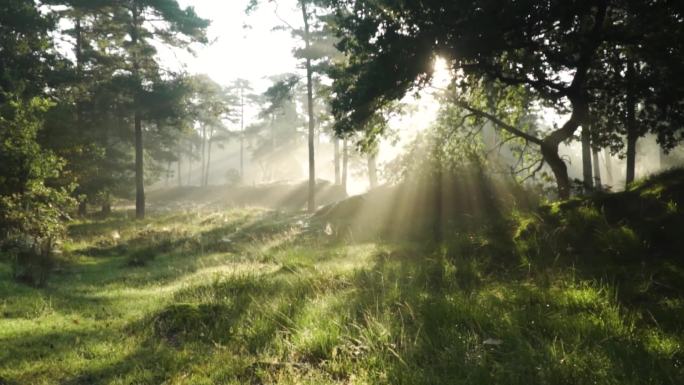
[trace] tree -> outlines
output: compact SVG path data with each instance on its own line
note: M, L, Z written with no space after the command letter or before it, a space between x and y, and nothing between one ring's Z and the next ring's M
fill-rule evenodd
M342 168L341 181L341 185L345 194L347 193L348 184L349 164L349 156L348 139L344 138L342 142Z
M63 236L65 228L63 220L70 208L72 202L69 196L71 186L59 187L53 182L60 177L64 161L38 144L37 137L42 128L44 112L50 107L50 103L46 98L35 97L27 101L19 99L6 100L0 111L0 163L3 167L0 176L0 249L9 253L14 259L14 277L38 285L42 285L50 269L51 255L55 242Z
M62 67L62 61L55 55L53 44L49 34L55 27L54 20L42 14L38 9L35 2L30 0L7 0L0 4L0 62L0 104L5 104L16 98L27 99L44 94L46 88L52 84L55 76L49 76L53 73L59 74Z
M278 174L287 174L286 170L291 167L291 154L306 138L308 130L303 135L299 128L305 125L306 120L298 111L299 95L304 94L304 100L302 104L306 104L306 90L302 91L299 77L294 74L285 73L271 77L272 84L263 94L249 98L260 107L259 115L260 121L252 124L247 128L247 132L252 138L252 156L261 166L264 180L270 180L274 173L274 167L279 167Z
M312 212L316 210L315 195L315 187L316 183L315 168L314 138L315 136L315 125L313 107L313 75L312 60L310 56L305 56L305 63L307 83L307 100L308 122L308 136L309 172L308 197L308 211ZM302 13L302 17L304 25L304 31L303 35L306 51L310 50L311 42L309 20L309 14L307 11L307 2L304 0L300 0L300 6Z
M363 135L357 142L357 150L366 157L365 158L370 189L378 187L378 179L377 158L380 146L380 140L394 137L395 133L391 128L389 123L392 118L400 116L406 112L408 105L401 103L392 103L375 112L365 123L363 130Z
M129 159L131 154L128 150L130 144L127 135L123 135L126 123L124 117L129 106L127 81L118 71L126 64L120 48L124 43L125 34L112 26L114 16L107 11L107 1L68 0L51 2L67 6L54 11L54 16L71 23L60 23L64 28L56 31L63 42L70 42L73 46L73 61L68 68L62 84L52 91L56 103L46 116L45 129L41 133L41 143L66 160L64 182L78 183L74 193L79 200L79 212L84 215L87 203L101 202L104 211L110 211L110 195L127 196L133 180Z
M324 73L327 68L332 57L338 53L334 48L329 30L324 27L328 26L319 23L329 16L316 14L320 10L316 5L317 1L309 0L297 0L297 4L302 16L302 28L296 28L283 20L285 27L291 31L293 35L302 39L305 47L293 50L295 57L302 59L306 75L307 115L308 129L307 133L308 161L309 180L308 185L308 211L312 212L316 209L315 196L316 177L315 154L316 123L314 101L315 76L317 72ZM248 12L252 10L258 6L259 0L251 0L248 8Z
M375 189L378 185L377 159L377 153L378 152L374 151L367 154L367 160L369 180L369 185L370 189Z
M145 214L143 133L144 103L149 96L148 89L150 83L158 82L161 78L159 71L159 64L155 58L156 50L152 41L156 41L174 47L187 47L194 42L206 42L205 30L209 22L197 16L192 7L181 9L176 0L126 0L124 1L112 1L113 11L116 15L117 27L126 31L129 41L124 47L126 51L126 70L130 75L133 99L133 110L135 150L136 214L137 218L143 218Z
M558 145L571 139L577 128L590 122L590 109L599 101L592 97L595 87L601 87L602 67L606 53L621 50L624 41L636 44L656 41L660 36L667 49L673 50L682 35L668 36L656 31L650 36L640 39L638 17L668 14L676 15L676 7L671 2L655 1L648 4L632 1L563 2L534 0L518 2L465 1L400 2L385 0L370 2L351 0L332 0L327 2L336 8L336 28L342 39L339 47L347 56L347 62L335 72L333 111L338 119L337 130L343 132L356 130L378 109L390 102L401 98L415 85L425 84L432 74L431 60L437 55L446 60L458 77L456 91L463 96L478 88L494 86L504 91L520 89L525 96L524 105L529 107L537 104L570 116L561 127L556 127L543 136L530 135L504 116L501 109L495 115L486 111L483 100L462 99L462 107L476 115L490 120L500 128L538 147L545 163L549 165L555 177L560 198L567 198L570 194L570 184L565 164L558 154ZM655 61L657 54L639 52L642 61ZM667 31L681 33L681 23L671 22L674 26ZM676 64L660 62L670 68Z
M585 193L590 193L593 189L592 162L591 133L588 126L584 126L581 130L581 144L582 156L583 184Z
M683 35L682 26L676 28L671 20L671 16L658 18L658 22L651 24L653 16L646 15L644 22L641 16L632 16L639 25L639 30L644 32L644 40L634 44L624 45L620 49L605 55L603 71L604 77L595 80L610 85L600 88L594 87L594 98L599 101L592 116L593 123L600 129L595 132L595 139L600 146L609 148L613 154L620 154L626 157L625 183L627 187L635 179L636 151L638 139L649 133L657 135L658 142L666 153L682 140L682 127L684 127L684 111L679 103L684 93L684 82L676 74L683 70L684 52L671 40ZM659 38L653 42L654 36Z
M341 185L341 167L340 146L340 142L339 138L335 136L333 139L334 143L334 161L333 159L334 165L334 175L336 185Z
M56 53L50 34L55 28L54 20L39 10L35 2L27 0L11 0L0 3L0 99L0 186L0 248L14 257L14 274L16 278L29 280L36 284L42 284L49 269L42 269L47 266L54 241L63 235L63 220L72 205L68 195L72 186L58 183L63 173L64 160L41 145L40 136L43 130L45 114L54 104L50 99L51 88L60 83L66 64ZM40 271L25 270L35 259L39 262Z
M239 132L240 142L240 167L239 171L241 179L244 178L244 163L245 141L245 119L244 114L245 106L248 105L253 97L248 93L253 90L248 80L244 79L236 79L231 85L231 87L237 94L239 106L240 134Z
M237 103L236 99L229 88L224 88L205 75L198 75L189 79L191 91L184 102L188 105L188 124L197 131L200 142L200 158L201 162L200 185L207 186L209 177L209 167L211 160L211 150L214 142L226 140L228 136L225 121L230 120L233 108Z

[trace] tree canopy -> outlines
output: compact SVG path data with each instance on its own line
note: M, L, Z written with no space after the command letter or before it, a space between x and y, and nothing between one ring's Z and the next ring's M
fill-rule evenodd
M376 1L334 0L326 2L335 9L337 31L341 39L339 47L347 56L347 61L333 72L335 97L332 104L339 132L358 129L374 112L392 101L401 99L412 87L427 83L433 72L432 62L436 56L446 59L455 75L456 91L474 113L490 118L501 128L539 146L544 158L556 177L560 196L568 197L570 189L566 166L558 154L558 145L572 137L579 126L590 124L590 111L616 102L616 98L598 98L600 94L624 94L626 89L623 83L603 82L609 57L623 57L629 52L641 68L661 69L661 74L676 74L683 62L671 59L681 54L682 24L681 8L670 1L542 1L532 0L500 3L496 1ZM523 89L529 101L569 116L563 125L540 137L527 134L500 116L483 111L475 100L467 100L468 92L493 84L499 88ZM682 95L682 87L645 77L643 83L634 82L631 86L658 95L660 118L670 117L667 112L676 109ZM659 127L661 140L673 140L679 127L662 122ZM654 18L663 24L653 23Z

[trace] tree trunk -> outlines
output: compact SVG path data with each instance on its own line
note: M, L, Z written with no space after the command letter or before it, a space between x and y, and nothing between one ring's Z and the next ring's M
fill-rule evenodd
M208 186L209 174L210 165L211 161L211 156L212 140L213 134L208 141L207 144L207 161L205 173L204 178L204 186L206 187Z
M78 214L81 218L82 217L86 216L87 212L87 201L84 197L84 199L80 200L78 206Z
M553 173L557 183L558 195L560 199L570 199L571 188L566 165L558 153L558 147L550 145L546 143L542 143L541 150L544 160L550 167Z
M626 167L625 188L628 188L630 184L634 182L635 176L636 154L636 148L638 137L633 133L628 133L627 141L626 160Z
M241 116L240 123L241 121L240 140L240 175L241 179L244 178L244 133L244 87L241 87L240 90Z
M370 189L376 188L378 184L377 167L377 155L374 151L368 154L367 162L368 164L369 183Z
M594 57L602 41L602 35L608 8L608 1L598 2L592 28L589 34L589 38L583 45L577 59L576 70L569 88L571 92L566 95L570 101L572 108L572 113L569 120L559 129L554 131L544 139L541 148L542 155L551 168L557 181L559 198L568 199L571 194L570 183L567 172L567 167L558 154L559 145L564 141L572 137L579 126L588 124L589 118L589 105L585 88Z
M82 22L80 14L75 21L75 27L76 41L75 48L76 64L78 73L80 74L82 66L82 54L83 50L82 49L83 45L82 28Z
M581 122L585 121L588 115L588 105L578 98L573 104L573 111L571 117L563 126L563 127L552 132L543 139L537 137L520 130L513 126L504 122L492 114L477 109L470 106L466 103L459 103L460 106L473 113L489 120L498 126L514 135L526 140L539 146L543 160L551 169L556 180L559 199L569 199L571 191L567 170L567 167L558 152L559 146L562 142L571 138L579 126Z
M136 109L134 118L135 122L135 169L136 191L136 218L141 219L145 218L145 203L144 182L143 147L143 139L142 130L141 113Z
M589 116L589 105L583 97L576 96L571 100L572 106L572 113L570 117L561 128L552 132L541 141L540 148L544 160L550 167L556 180L558 191L558 195L561 200L569 199L571 195L571 186L567 170L567 166L559 154L559 145L572 137L580 125L587 123Z
M276 134L274 120L276 119L272 118L271 117L271 122L270 126L271 130L271 150L275 152L277 146L276 139Z
M583 179L583 184L585 193L589 193L592 191L593 183L592 171L591 146L591 134L588 125L586 125L581 128L581 138Z
M313 72L310 58L306 58L306 62L308 118L308 148L309 170L308 197L308 211L312 212L316 210L315 195L316 180L315 171L315 158L314 151L315 127L313 105L313 85L312 80ZM304 33L305 47L308 52L310 45L310 41L309 22L306 7L306 0L300 0L302 14L304 25Z
M199 176L199 186L202 187L204 186L204 178L206 167L206 160L205 156L206 148L206 126L202 125L201 138L201 168Z
M142 88L142 80L140 74L140 63L134 48L132 61L133 63L133 73L135 78L134 113L135 149L135 170L136 192L136 218L141 219L145 217L144 168L143 159L143 145L142 118L140 108ZM130 34L132 46L138 45L139 25L139 10L137 6L137 2L134 2L132 11L132 19L133 23Z
M348 166L348 142L346 138L343 140L342 159L342 166L341 185L345 194L347 193Z
M193 161L192 154L193 156L194 147L192 143L189 143L188 162L188 172L186 180L187 181L187 185L190 186L192 185L192 178L191 180L192 174L192 165Z
M594 187L596 191L601 191L602 189L602 183L600 169L599 157L599 153L597 149L593 149L592 152L593 167Z
M83 50L82 23L80 15L76 18L75 25L76 42L75 49L76 63L77 75L79 79L83 79L82 69L83 65ZM83 111L83 107L81 101L82 96L80 90L76 99L76 129L81 130Z
M75 30L76 38L75 51L77 75L82 80L82 34L81 17L77 16L75 23ZM75 123L77 130L82 130L82 109L81 96L79 91L76 101L76 110ZM85 197L79 202L78 209L78 215L82 217L87 214L87 197Z
M340 147L339 138L335 137L334 140L334 161L335 181L335 185L340 185L341 183L340 166Z
M612 171L612 166L610 150L608 148L604 148L603 154L604 156L604 163L606 170L606 174L605 183L609 185L612 185L613 181L612 175L613 169Z
M626 165L626 170L625 189L634 181L635 177L636 151L636 145L639 136L637 132L636 121L636 100L632 86L634 79L635 68L633 63L628 63L627 70L627 82L628 86L627 93L627 120L626 124L627 136Z
M171 161L167 161L166 173L165 182L165 187L167 187L169 186L169 182L171 175Z

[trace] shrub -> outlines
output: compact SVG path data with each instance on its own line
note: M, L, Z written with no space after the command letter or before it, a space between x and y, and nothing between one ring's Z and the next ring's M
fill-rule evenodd
M40 146L37 141L37 135L42 126L42 115L50 106L49 102L39 98L28 101L12 101L3 106L0 112L0 163L2 167L0 174L0 249L10 256L15 278L37 285L44 284L50 269L53 250L64 233L63 220L67 217L66 213L75 202L69 197L72 187L50 187L47 182L54 180L58 177L65 162Z
M679 257L684 240L680 232L684 222L680 207L684 194L684 170L670 170L634 184L627 191L615 193L602 193L541 206L537 215L512 215L518 226L513 238L516 250L521 259L528 264L551 258L565 257L575 261L582 261L595 264L599 261L644 261L660 257Z
M64 237L65 228L63 222L65 215L64 208L72 205L73 201L65 191L48 188L42 185L35 185L31 190L23 194L15 194L8 196L0 196L0 231L4 235L0 240L0 245L10 258L15 279L38 286L43 286L53 265L52 258L60 241Z

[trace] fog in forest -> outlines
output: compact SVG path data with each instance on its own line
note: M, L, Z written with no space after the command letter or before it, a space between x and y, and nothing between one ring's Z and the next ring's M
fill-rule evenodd
M149 385L266 384L413 385L684 384L684 7L671 0L404 0L0 0L0 385Z

